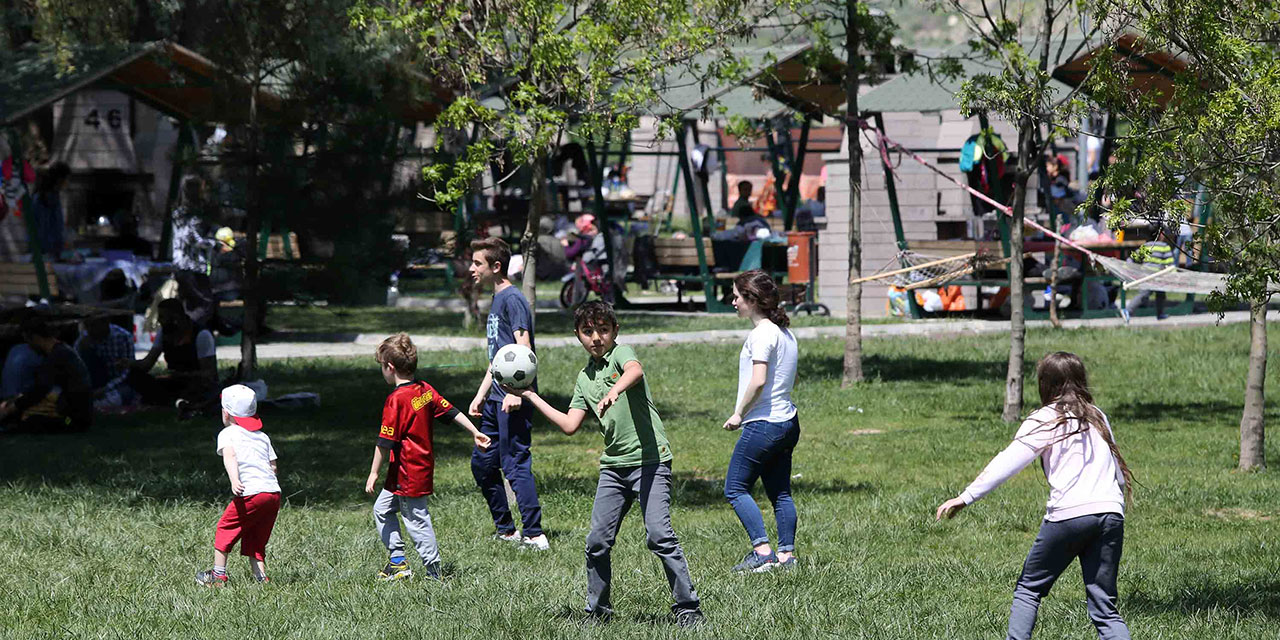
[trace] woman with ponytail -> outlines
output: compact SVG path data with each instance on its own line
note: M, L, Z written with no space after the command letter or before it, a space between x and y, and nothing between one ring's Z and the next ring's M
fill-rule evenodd
M1122 551L1125 503L1131 492L1134 478L1116 445L1107 417L1094 405L1083 363L1074 353L1058 352L1045 356L1037 365L1039 393L1043 406L1024 421L1013 440L960 495L938 506L936 519L951 518L964 507L975 502L1039 458L1051 489L1044 520L1016 584L1007 633L1008 640L1029 640L1035 624L1039 603L1075 558L1079 558L1086 592L1088 613L1101 639L1130 639L1129 629L1117 610L1117 574Z
M743 430L732 454L726 476L725 495L745 528L753 548L733 570L737 572L761 572L795 566L796 511L791 495L790 485L792 453L800 434L797 410L791 399L798 361L798 349L795 337L788 329L789 319L781 307L777 284L763 271L752 269L734 278L734 305L740 317L749 319L753 326L740 354L738 393L733 415L722 425L725 430ZM771 548L762 515L750 492L757 479L761 480L774 509L778 538L776 554Z

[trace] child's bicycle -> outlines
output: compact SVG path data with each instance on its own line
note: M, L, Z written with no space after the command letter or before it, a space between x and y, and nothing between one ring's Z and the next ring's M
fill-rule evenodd
M605 270L603 262L595 262L588 264L583 258L579 258L573 267L572 271L562 278L563 283L559 299L562 308L571 309L586 301L590 294L594 293L602 300L612 303L613 299L613 285Z

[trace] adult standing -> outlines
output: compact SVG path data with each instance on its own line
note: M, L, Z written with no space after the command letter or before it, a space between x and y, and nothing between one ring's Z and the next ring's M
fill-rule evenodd
M480 419L479 430L497 444L486 449L474 448L471 462L473 476L490 509L499 539L520 543L537 550L549 550L549 542L541 527L541 509L532 468L530 431L533 407L525 404L520 396L508 394L492 381L492 371L487 372L469 408L469 415ZM494 294L486 328L488 355L490 363L499 349L513 343L534 349L533 316L531 307L518 288L513 286L507 275L511 254L510 246L499 238L490 237L470 243L473 254L470 272L478 286L493 286ZM503 482L504 476L510 484L520 511L523 537L516 532Z
M65 162L55 162L42 173L33 192L30 214L33 218L37 234L37 241L46 259L58 259L65 246L65 216L60 194L70 174L70 167Z
M173 234L171 259L174 267L174 277L179 286L179 294L187 313L196 324L203 327L215 327L217 304L210 280L210 261L217 242L201 232L209 207L206 182L198 176L191 176L183 182L181 192L181 203L173 213Z
M796 338L788 328L790 319L781 307L777 284L762 270L750 270L734 278L734 305L740 317L750 319L753 327L740 353L738 393L733 415L722 426L729 431L741 429L741 434L732 454L726 475L724 494L743 524L753 548L732 571L738 572L761 572L795 566L795 536L797 517L790 486L792 454L800 435L798 412L791 396L796 377L798 350ZM757 479L761 480L774 509L778 539L776 554L771 548L761 512L750 492Z

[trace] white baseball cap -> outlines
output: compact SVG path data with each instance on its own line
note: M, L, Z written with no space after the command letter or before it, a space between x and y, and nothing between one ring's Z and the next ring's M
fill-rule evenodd
M257 399L254 390L242 384L236 384L223 389L221 396L221 406L232 418L235 423L249 431L256 431L262 429L262 423L257 414Z

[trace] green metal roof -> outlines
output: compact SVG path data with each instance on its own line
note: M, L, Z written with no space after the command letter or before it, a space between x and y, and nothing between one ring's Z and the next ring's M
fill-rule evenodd
M961 77L953 80L932 76L926 69L915 73L898 75L860 96L858 106L861 111L886 113L907 112L923 112L960 109L957 95L966 79L982 74L998 75L1002 69L996 61L967 58L967 45L949 49L942 57L955 58L960 62L963 72ZM1069 86L1056 80L1050 80L1049 86L1056 95L1064 95L1072 91Z

